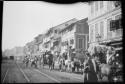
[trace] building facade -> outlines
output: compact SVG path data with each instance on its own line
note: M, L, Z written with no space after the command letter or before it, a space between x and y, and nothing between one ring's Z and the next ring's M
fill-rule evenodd
M52 38L51 38L53 35L53 28L50 28L45 34L43 41L43 43L45 51L50 51L51 50L52 42Z
M87 21L88 20L86 17L85 19L78 21L74 23L73 23L60 31L61 37L61 53L63 53L67 52L70 60L71 56L71 52L76 51L77 51L79 52L75 52L77 53L81 54L79 53L82 53L78 51L83 51L82 52L88 49L88 41L89 37L88 39L89 35L88 37L89 33L89 27Z
M67 53L70 58L71 54L72 50L73 50L80 54L81 52L78 51L84 51L88 49L89 32L89 29L87 21L89 19L87 18L80 20L78 20L74 18L75 19L72 19L68 21L56 26L49 29L45 34L41 34L34 38L34 41L33 41L29 43L27 43L27 48L29 53L33 55L33 54L37 54L37 52L42 52L51 51L53 54L58 55L60 52L60 54Z
M60 32L60 30L65 28L69 25L77 21L78 20L74 18L68 21L63 23L51 28L47 31L43 40L43 43L45 51L52 51L52 53L56 54L61 52L61 36L59 32Z
M89 15L88 19L89 31L89 42L90 46L96 44L94 43L106 44L116 41L121 41L122 39L123 29L121 25L121 17L122 19L121 10L121 5L120 1L91 1L89 4ZM113 45L115 45L114 43Z

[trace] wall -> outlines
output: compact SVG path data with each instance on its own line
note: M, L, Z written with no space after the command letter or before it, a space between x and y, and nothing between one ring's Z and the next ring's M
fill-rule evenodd
M90 39L89 40L90 44L92 41L92 43L96 43L97 42L96 35L97 30L99 34L103 34L103 38L100 39L101 41L110 39L116 37L117 36L116 32L118 31L113 31L113 32L109 30L107 24L108 26L108 19L111 18L113 19L111 20L115 20L115 16L118 15L122 14L121 13L121 8L117 7L119 8L114 8L113 1L104 1L104 5L103 9L101 9L97 11L95 11L92 15L91 13L91 9L89 10L90 14L89 18L88 16L89 31L90 31L89 34ZM102 22L102 20L104 24L103 25L103 30L102 27L100 27L100 22ZM95 24L98 24L98 30L95 26ZM99 12L103 10L106 10L102 13L103 12ZM91 34L91 32L93 29L93 34ZM97 2L92 2L95 4ZM91 5L90 3L90 9L91 7L92 3ZM101 30L104 32L99 31ZM101 1L98 2L99 4L100 2Z

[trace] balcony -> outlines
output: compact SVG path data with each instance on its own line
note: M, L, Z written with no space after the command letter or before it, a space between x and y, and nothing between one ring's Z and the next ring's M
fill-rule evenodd
M121 37L123 33L123 29L119 29L114 32L116 34L113 36L117 37Z
M107 40L112 40L113 39L120 38L118 39L122 38L123 34L123 29L120 29L116 30L108 32L108 36Z
M122 37L123 31L123 27L121 25L121 17L118 18L120 19L110 21L110 29L108 33L108 39L110 39Z

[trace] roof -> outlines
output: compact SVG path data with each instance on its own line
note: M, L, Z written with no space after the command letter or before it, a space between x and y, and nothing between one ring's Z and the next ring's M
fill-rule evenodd
M74 25L76 24L85 23L87 22L88 18L83 18L85 19L82 19L78 21L71 24L60 31L60 33L67 30L67 29L72 30Z
M71 21L77 21L77 19L75 18L72 19L67 21L56 26L54 27L57 27L65 24Z
M89 18L85 18L83 19L82 19L76 22L77 23L86 23L88 19Z
M71 24L65 28L60 31L60 33L67 30L67 29L72 30L74 25L76 24L74 23Z

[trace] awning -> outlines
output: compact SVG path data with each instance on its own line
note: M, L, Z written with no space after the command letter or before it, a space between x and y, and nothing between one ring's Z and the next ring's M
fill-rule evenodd
M49 41L48 41L43 44L47 44L51 42Z
M120 48L115 48L115 50L122 50L124 48L122 47L118 47Z
M122 42L117 42L119 43L113 43L109 45L122 45Z
M102 45L108 45L106 46L110 45L108 46L113 45L117 45L122 44L122 39L120 37L119 39L109 40L98 43Z

